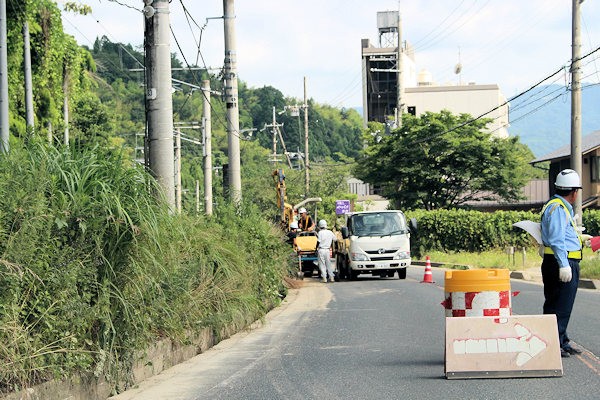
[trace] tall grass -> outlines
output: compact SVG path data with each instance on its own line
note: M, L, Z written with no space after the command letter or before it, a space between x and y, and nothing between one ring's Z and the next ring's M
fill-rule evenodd
M41 381L83 372L106 377L118 392L118 384L127 381L134 350L143 348L158 338L167 337L184 342L187 334L201 327L211 327L218 333L226 325L260 317L283 293L282 281L288 250L275 229L249 204L239 209L219 208L211 219L193 216L173 216L154 194L158 191L153 179L140 167L133 165L118 153L98 148L79 153L68 149L56 149L33 143L26 148L15 146L0 161L0 391L12 391Z

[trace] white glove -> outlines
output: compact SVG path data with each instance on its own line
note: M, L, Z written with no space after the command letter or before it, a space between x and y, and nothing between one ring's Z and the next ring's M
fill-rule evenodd
M572 278L572 271L570 266L566 267L563 267L559 268L559 280L564 283L570 282Z
M591 247L591 242L592 236L588 234L584 234L580 235L580 236L583 243L586 247Z

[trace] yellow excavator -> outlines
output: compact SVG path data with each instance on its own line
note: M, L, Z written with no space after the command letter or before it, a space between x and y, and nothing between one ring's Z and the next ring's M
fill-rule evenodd
M317 251L317 235L315 231L300 231L297 234L293 244L294 251L298 258L298 275L301 279L306 276L312 276L315 270L318 270L317 262L318 258ZM277 196L277 204L279 212L278 221L281 227L284 232L289 232L291 223L296 221L296 215L299 208L310 203L323 201L320 197L308 198L294 205L287 202L287 198L285 182L285 175L282 169L276 169L272 174L274 180Z

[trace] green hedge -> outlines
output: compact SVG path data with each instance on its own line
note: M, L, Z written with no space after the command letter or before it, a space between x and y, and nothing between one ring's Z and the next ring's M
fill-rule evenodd
M406 212L407 218L415 218L418 223L418 233L412 236L411 245L414 254L420 254L427 250L480 252L495 249L500 249L510 246L526 247L536 245L531 236L521 229L511 226L516 222L523 220L531 220L539 223L539 213L522 211L499 211L491 213L455 209L457 210L435 210L431 211L419 210ZM583 224L586 228L585 232L594 235L600 234L600 210L586 210L583 214Z

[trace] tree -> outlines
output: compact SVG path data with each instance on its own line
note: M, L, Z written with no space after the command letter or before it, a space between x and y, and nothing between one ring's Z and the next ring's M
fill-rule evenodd
M48 132L43 131L51 127L56 133L64 127L62 108L65 95L71 105L75 102L80 94L90 90L89 72L96 68L88 51L78 46L73 37L63 32L61 14L56 2L52 0L23 0L18 2L8 2L6 11L7 33L7 54L9 93L9 115L11 136L24 137L26 132L23 88L24 74L22 66L23 62L23 39L22 30L24 22L28 22L30 35L31 65L34 101L33 107L36 114L36 134L45 137Z
M403 127L386 135L382 124L371 123L365 136L367 146L354 171L358 178L376 185L381 185L385 196L402 209L424 208L429 210L459 206L469 201L495 200L512 201L520 198L520 191L529 177L529 166L527 162L533 158L531 151L516 138L499 139L483 131L490 120L486 119L474 120L469 114L453 115L447 109L439 113L428 112L418 117L405 115L403 121Z

